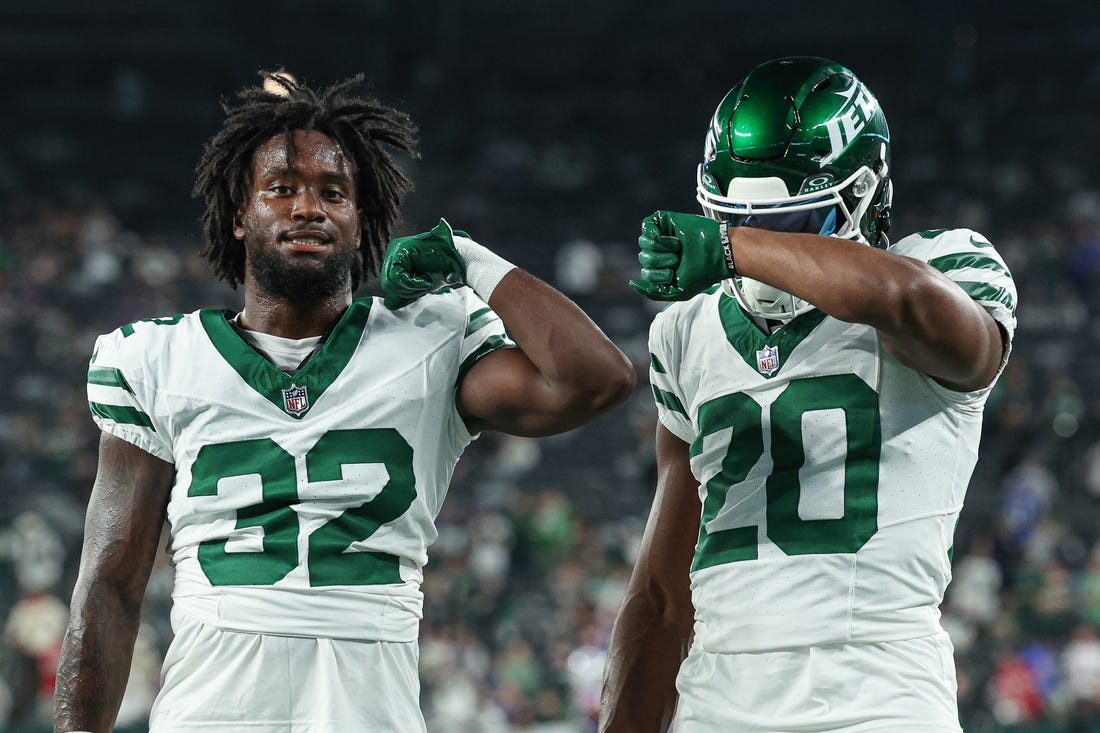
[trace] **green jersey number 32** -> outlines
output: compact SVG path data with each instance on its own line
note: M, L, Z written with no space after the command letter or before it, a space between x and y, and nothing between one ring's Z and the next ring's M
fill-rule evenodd
M766 481L766 536L787 555L855 553L877 532L879 459L881 451L881 431L877 393L855 374L839 374L791 381L770 407L771 456L773 468ZM738 561L753 560L758 557L758 526L746 526L708 532L707 526L725 504L729 489L745 480L764 452L763 408L745 393L734 393L707 402L699 410L700 435L690 447L692 457L701 453L704 438L722 430L732 430L731 438L719 472L707 482L698 544L692 570ZM797 509L802 489L799 475L806 457L802 428L803 415L809 411L843 410L847 449L843 467L843 516L835 519L803 520Z
M411 505L416 495L412 448L395 429L357 429L327 431L304 456L308 482L340 480L344 464L383 464L390 479L373 499L346 511L308 535L308 567L311 586L392 584L401 582L398 557L384 552L346 552L352 543L370 538L379 527L400 517ZM199 564L212 585L270 585L281 579L299 565L298 539L300 527L294 505L299 504L295 457L269 438L263 438L202 446L194 462L188 496L215 496L221 479L258 474L262 488L262 503L238 510L236 528L261 527L263 532L262 552L228 552L226 538L201 542L198 552Z

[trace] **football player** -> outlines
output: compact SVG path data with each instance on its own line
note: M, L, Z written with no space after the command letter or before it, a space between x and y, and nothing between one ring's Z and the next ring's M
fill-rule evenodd
M665 731L673 719L676 733L731 731L959 731L952 647L940 624L938 608L949 580L952 538L978 452L983 406L1009 355L1017 294L1007 267L985 236L967 229L921 231L890 245L890 137L883 111L871 90L845 67L820 57L775 59L754 69L723 98L712 119L696 186L705 216L659 211L643 220L640 247L641 276L631 284L646 297L674 302L656 317L650 330L651 384L657 407L658 484L640 555L610 641L600 729L609 732Z
M570 300L443 222L427 233L388 241L409 183L390 151L415 155L414 127L405 115L354 92L358 78L319 92L274 73L263 88L244 90L199 162L196 193L205 198L206 253L219 277L244 288L243 311L210 310L134 322L98 338L87 376L91 411L102 432L99 468L88 510L82 560L58 674L56 730L110 731L126 684L143 595L164 519L168 518L175 571L172 642L164 661L162 688L151 713L151 731L422 731L417 662L422 570L452 471L465 446L483 429L536 437L572 429L624 400L635 384L630 362ZM385 299L352 297L361 280L379 270Z

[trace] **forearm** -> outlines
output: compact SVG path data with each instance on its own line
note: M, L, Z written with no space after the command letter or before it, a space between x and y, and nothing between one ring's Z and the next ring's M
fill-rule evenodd
M167 499L174 477L174 467L123 440L103 432L100 443L99 467L87 514L80 572L73 595L71 619L63 641L56 682L55 725L57 731L83 730L105 733L112 728L128 679L133 648L140 621L140 611L164 520Z
M771 232L740 228L731 237L739 273L803 298L831 316L845 321L870 325L879 332L885 348L902 363L937 379L950 388L967 391L985 387L993 380L1002 360L1004 348L1003 334L990 315L944 274L916 259L833 238Z
M64 638L57 674L55 700L55 731L81 730L105 733L112 728L127 684L134 644L140 621L140 600L135 604L108 584L79 582L73 601L73 613Z
M691 471L689 445L658 423L655 440L658 473L657 490L622 608L613 627L606 666L601 703L600 730L604 733L663 733L671 722L677 700L675 680L690 643L695 617L691 593L689 571L694 554L701 510L697 483Z
M921 300L922 292L943 285L934 270L920 262L846 240L812 235L773 232L743 227L729 229L738 274L766 283L808 301L824 312L841 320L866 324L887 332L893 332L906 327L905 319L918 315L911 306Z
M678 698L674 680L690 643L691 626L669 622L669 615L662 615L653 598L643 594L630 594L624 604L613 629L607 659L602 693L599 730L603 733L663 733L671 723Z
M597 413L616 405L629 395L635 385L635 374L632 364L601 330L577 305L546 283L519 269L513 269L494 290L488 303L502 319L510 335L541 375L549 387L568 401L582 402Z
M503 349L483 357L461 378L456 403L469 429L474 432L489 428L520 436L536 437L560 433L580 426L625 400L636 386L633 365L580 308L558 291L466 237L455 237L456 254L451 258L449 231L443 221L435 230L406 242L392 241L386 259L392 272L382 284L400 298L434 282L439 273L460 264L463 280L500 318L519 349ZM410 264L434 275L410 274ZM430 247L433 255L417 255L418 249Z

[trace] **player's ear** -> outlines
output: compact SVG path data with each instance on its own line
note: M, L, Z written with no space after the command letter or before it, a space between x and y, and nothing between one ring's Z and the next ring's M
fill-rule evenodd
M244 206L242 205L234 214L232 221L233 236L239 241L243 241L245 236L245 231L243 222Z

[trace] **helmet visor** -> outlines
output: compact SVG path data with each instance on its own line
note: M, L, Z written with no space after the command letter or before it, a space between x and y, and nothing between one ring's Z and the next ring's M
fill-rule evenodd
M830 236L837 232L837 212L835 206L829 206L792 211L777 206L774 212L763 210L748 215L724 214L723 218L733 227L741 226L779 232L800 233L809 233Z

